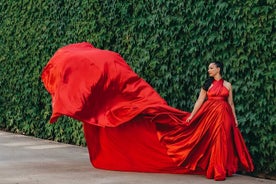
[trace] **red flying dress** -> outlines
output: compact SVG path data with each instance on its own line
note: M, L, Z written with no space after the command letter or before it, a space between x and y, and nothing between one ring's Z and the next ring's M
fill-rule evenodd
M112 170L149 172L205 174L207 178L213 178L217 180L222 180L240 170L251 172L254 168L252 161L240 132L235 125L231 108L227 102L228 91L223 85L223 80L213 82L213 86L208 92L208 99L202 106L189 125L184 122L190 113L169 106L151 86L133 71L119 54L114 52L95 48L89 43L84 42L68 45L59 49L50 60L43 70L42 75L42 80L47 90L52 96L52 114L50 122L54 123L60 116L65 115L83 122L84 132L92 165L97 168Z

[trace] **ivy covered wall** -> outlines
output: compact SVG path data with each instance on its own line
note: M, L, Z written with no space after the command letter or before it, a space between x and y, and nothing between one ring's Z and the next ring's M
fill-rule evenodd
M210 1L200 0L196 1L188 0L135 0L129 1L89 0L77 1L61 0L57 1L53 0L8 0L0 2L0 107L0 128L18 133L80 145L85 145L81 123L65 117L61 118L57 123L52 125L48 123L51 112L51 101L50 96L43 87L40 76L42 69L57 49L67 44L86 41L91 43L96 47L115 51L121 54L132 68L136 72L153 86L170 105L186 111L191 111L201 86L206 77L208 63L212 61L221 61L225 64L224 78L232 83L234 90L234 99L241 130L254 161L258 173L276 173L276 89L275 32L276 14L275 0L254 0Z

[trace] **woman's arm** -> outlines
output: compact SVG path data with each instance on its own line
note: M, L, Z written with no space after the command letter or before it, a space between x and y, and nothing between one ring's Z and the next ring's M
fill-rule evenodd
M208 93L203 89L201 89L199 96L195 104L192 112L188 118L187 118L186 122L190 122L193 117L197 112L203 103L206 97L206 93Z
M230 105L235 119L235 123L237 127L238 126L238 122L236 117L235 108L234 104L233 99L232 87L230 83L229 82L227 86L229 90L228 102Z

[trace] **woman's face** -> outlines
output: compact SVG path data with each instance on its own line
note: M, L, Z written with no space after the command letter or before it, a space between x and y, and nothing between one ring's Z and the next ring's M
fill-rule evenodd
M220 73L220 68L215 65L217 64L213 63L210 63L208 68L208 72L210 77L214 77L216 75Z

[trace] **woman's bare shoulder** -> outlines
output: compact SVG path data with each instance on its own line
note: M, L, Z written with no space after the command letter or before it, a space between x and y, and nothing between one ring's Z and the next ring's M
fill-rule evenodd
M223 86L224 85L229 91L232 87L232 86L230 82L224 80Z

